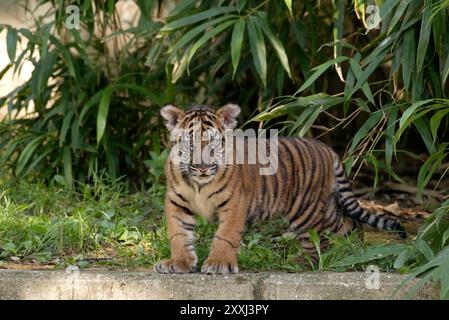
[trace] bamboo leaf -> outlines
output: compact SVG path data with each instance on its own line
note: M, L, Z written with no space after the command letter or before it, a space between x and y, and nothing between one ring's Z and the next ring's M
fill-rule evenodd
M291 16L293 17L292 2L292 0L284 0L284 2L287 7L289 11Z
M15 171L17 176L20 176L26 165L32 156L34 152L41 142L44 140L45 136L42 135L30 141L25 147L21 153L17 161L17 163Z
M172 53L171 54L176 52L184 46L186 45L197 36L208 28L228 19L234 18L237 16L235 15L227 15L202 24L192 29L182 36L168 51L168 53Z
M430 19L432 2L431 0L425 0L424 3L423 15L422 16L420 34L418 42L416 62L416 70L421 70L423 65L430 37L431 27Z
M417 110L418 108L434 101L431 99L427 99L429 100L423 100L413 104L405 110L401 117L399 124L399 131L397 132L402 132L405 128L405 127L409 125L409 119Z
M398 3L400 1L404 1L402 0L387 0L383 2L379 9L379 16L382 22L387 15L391 13L394 8Z
M244 19L240 20L234 25L232 34L231 43L231 57L233 68L233 78L234 76L239 64L242 47L242 45L246 23Z
M418 197L420 198L422 197L422 193L426 186L437 169L439 168L447 153L445 153L446 149L446 145L444 143L437 152L433 153L424 163L421 167L417 179Z
M73 186L72 164L72 159L71 150L69 146L63 148L63 163L65 179L69 187Z
M386 133L385 144L385 155L387 168L389 173L391 173L392 169L391 167L392 159L394 152L394 145L393 143L397 117L398 113L398 108L394 106L391 106L392 109L390 110L388 119L387 126L385 133Z
M334 54L334 58L342 55L342 50L343 48L341 43L343 35L344 22L345 0L333 0L334 16L333 15L334 20L333 27L333 37L334 45L333 43ZM345 81L343 76L341 67L339 64L335 64L335 68L340 79L343 83Z
M355 77L356 80L360 79L364 76L363 71L360 66L359 61L355 58L358 56L354 56L356 57L350 59L349 61L351 69L352 72ZM373 95L369 86L368 82L366 82L361 85L361 88L363 92L370 102L374 105L375 105L375 103ZM354 93L355 91L354 87L352 87L350 92L347 96L347 98L351 97ZM360 56L357 57L360 58Z
M112 179L116 179L117 175L117 158L115 154L109 148L105 150L106 158L108 167L108 171L109 175Z
M266 87L267 64L266 59L266 49L264 39L258 23L256 23L254 17L250 16L248 20L248 34L251 53L252 53L253 61L256 71L262 81L264 87Z
M109 86L102 92L97 116L97 145L99 144L103 136L105 131L110 104L111 97L112 95L113 87Z
M374 71L381 63L384 59L385 55L387 54L387 50L383 50L378 56L374 58L364 71L363 71L361 75L357 80L356 84L353 90L354 93L365 85L369 77Z
M239 12L240 13L244 8L247 2L247 0L237 0L236 2L236 6L237 12Z
M68 113L64 115L63 123L61 127L59 139L59 145L60 147L64 145L65 139L74 115L74 110L72 109L74 108L70 109Z
M292 78L289 64L288 57L286 53L283 45L279 39L273 34L269 25L267 17L265 12L258 12L259 19L254 20L259 26L263 31L267 37L275 51L284 69L287 73L290 79Z
M446 229L442 237L442 241L441 245L444 246L449 238L449 228L447 229Z
M402 74L404 86L408 90L410 83L411 78L414 71L415 64L416 44L415 36L415 32L413 28L409 28L404 35L403 49L402 62Z
M305 135L315 121L319 115L321 113L322 109L321 107L318 107L314 109L313 108L307 109L305 110L312 110L305 121L304 121L298 134L301 137Z
M448 78L449 74L449 55L447 55L446 60L444 64L443 69L441 73L441 83L444 88L444 86Z
M172 72L172 77L171 82L175 84L184 73L187 68L188 64L188 60L189 54L191 47L190 47L185 51L180 60L175 62L174 65Z
M444 117L448 114L449 114L449 108L438 111L435 115L433 115L430 121L431 133L432 133L433 141L435 142L437 137L437 133L441 122Z
M410 248L406 248L399 254L394 263L394 268L397 269L403 268L408 261L409 261L412 256L412 251Z
M415 242L415 247L421 252L428 261L430 261L434 258L434 254L432 250L425 240L419 239Z
M416 119L415 118L413 122L425 144L427 149L429 153L434 153L436 150L435 144L433 142L432 136L431 132L429 128L431 126L427 123L429 122L427 118L423 117L420 117Z
M412 0L402 0L399 5L392 18L388 28L388 34L391 33L391 32L400 20L402 18L403 18L404 13L411 1Z
M318 77L320 76L328 69L333 65L337 63L340 63L349 59L350 58L345 56L341 56L334 59L328 61L312 69L313 73L309 76L302 86L296 91L295 95L303 91L313 84Z
M211 31L206 33L196 42L193 45L189 52L187 60L187 66L189 65L191 60L198 49L204 45L207 41L224 31L227 28L233 24L235 24L235 20L231 20L223 23L216 27L212 30Z
M160 32L171 32L177 29L188 26L195 23L215 16L232 12L236 10L234 6L226 6L222 7L214 8L208 10L197 13L174 21L167 24L160 29Z
M151 20L152 17L151 16L153 8L153 0L136 0L136 2L139 7L143 17L148 20Z
M102 90L98 92L87 101L84 105L80 113L79 118L79 123L81 124L84 117L91 107L98 102L103 92L103 90Z
M367 120L360 128L354 136L351 145L349 149L348 154L352 154L356 147L357 147L361 140L365 138L368 133L369 132L377 125L382 118L382 114L381 110L379 110L372 113Z
M323 107L328 108L340 104L344 101L343 97L330 96L330 95L323 93L316 94L304 97L296 97L291 101L285 104L278 105L272 109L259 114L251 120L254 121L265 121L277 118L287 114L294 113L301 111L306 108L313 109L323 106Z
M17 31L15 28L9 27L7 29L7 33L6 40L8 57L9 57L11 63L14 63L16 53L18 38Z

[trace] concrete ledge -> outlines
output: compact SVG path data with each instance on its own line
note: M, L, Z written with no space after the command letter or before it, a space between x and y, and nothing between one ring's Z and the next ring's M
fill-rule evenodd
M379 289L368 289L366 283L370 275L362 272L338 273L327 272L323 273L314 272L304 273L246 273L230 276L211 276L199 274L175 275L162 275L152 272L83 271L74 270L65 271L9 270L0 270L0 299L159 299L223 299L228 300L239 299L244 300L265 299L397 299L404 296L403 290L394 295L395 290L404 278L402 275L382 273L379 277ZM435 287L428 285L417 293L416 299L438 299L438 291Z

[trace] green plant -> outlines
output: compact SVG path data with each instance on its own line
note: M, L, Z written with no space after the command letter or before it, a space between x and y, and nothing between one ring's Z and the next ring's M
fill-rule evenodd
M119 49L103 39L110 30L120 30L120 22L114 7L114 1L64 1L57 3L50 1L40 1L36 9L47 4L52 4L44 16L34 16L34 27L30 29L1 25L0 30L5 29L7 33L7 46L10 62L1 73L2 77L9 68L18 74L24 62L32 61L34 69L30 79L1 99L0 105L8 105L8 115L0 124L0 167L10 169L10 174L19 177L34 173L50 181L56 176L71 187L76 180L85 181L94 169L107 168L109 175L113 178L123 175L144 175L145 168L143 160L152 148L151 137L159 134L158 108L169 96L165 96L161 87L165 82L164 76L159 73L148 75L143 71L146 51L132 49L130 40ZM64 9L69 3L78 5L82 16L80 28L66 29ZM158 26L142 18L138 26L146 25L144 34L151 33L151 28ZM16 48L19 42L26 42L26 49L16 56ZM118 42L127 40L122 35L116 35Z
M402 250L395 261L394 266L400 271L410 273L405 280L403 285L407 284L410 280L420 277L416 284L409 290L408 295L411 296L420 288L430 280L440 285L440 299L449 299L449 247L447 243L449 239L449 201L445 201L432 215L420 229L416 241Z
M449 112L449 28L447 0L377 0L380 28L371 29L372 15L365 10L370 1L345 1L187 0L179 2L136 0L140 15L136 24L128 28L122 27L115 0L65 1L41 0L39 6L50 5L44 17L33 16L34 26L30 29L1 25L0 32L5 32L9 63L0 73L0 80L11 70L17 75L25 61L30 61L35 68L30 79L0 100L0 107L9 112L0 122L0 179L9 180L13 177L45 182L58 189L52 191L74 203L66 208L52 208L50 212L64 212L64 216L42 215L42 211L52 207L48 197L36 190L44 200L14 201L4 192L0 237L3 256L74 251L78 253L111 243L127 263L146 263L169 253L160 218L156 213L150 233L138 228L130 217L135 209L132 205L120 209L120 197L108 198L112 194L122 194L97 183L96 172L107 171L111 181L123 176L135 186L148 181L158 213L161 209L163 163L167 155L165 133L158 113L161 105L169 102L186 106L199 103L217 106L232 100L241 105L244 126L274 127L287 134L326 139L343 157L347 173L356 174L364 164L373 168L375 188L383 178L406 183L401 173L412 164L418 166L416 184L420 193L430 186L436 188L447 183L447 175ZM334 241L335 250L321 254L318 270L357 268L372 260L381 261L388 270L397 254L396 267L414 277L424 275L423 282L430 278L442 284L441 298L447 297L447 206L446 202L427 223L415 242L406 247L386 245L368 249L352 240L347 245ZM297 270L292 260L298 248L283 237L278 244L266 241L263 228L247 235L241 254L242 264L245 268L283 267ZM64 10L69 3L80 7L80 29L66 29ZM199 255L204 255L211 226L200 224ZM18 42L27 43L24 52L17 51ZM79 205L80 198L89 199L87 208ZM154 250L150 258L145 258L145 250ZM65 230L64 237L58 239L58 230ZM430 183L437 176L437 184Z
M243 106L243 115L265 126L278 126L290 134L316 136L326 134L353 137L351 143L334 146L346 149L345 162L347 171L366 162L376 168L376 175L385 171L394 179L403 181L396 171L405 157L424 163L418 184L422 190L439 161L445 159L444 134L447 129L447 106L449 63L449 40L444 34L448 24L446 17L449 5L446 1L407 1L391 0L379 2L380 29L370 29L365 1L227 1L205 0L199 6L189 0L171 9L170 2L137 1L141 15L135 27L122 28L114 1L93 1L40 2L52 4L45 21L36 17L34 29L17 29L4 25L10 62L1 75L11 68L18 73L24 61L31 60L36 68L30 80L1 100L9 109L9 120L3 121L0 129L1 163L18 176L33 172L50 179L59 174L71 186L74 180L85 180L91 167L107 168L112 178L124 174L141 177L146 168L143 163L150 151L160 152L158 143L162 127L158 115L159 107L166 102L219 104L233 99ZM80 6L81 30L65 28L63 10L68 3ZM29 41L25 50L17 55L16 45L21 39ZM31 112L26 118L16 116L22 109ZM402 120L412 110L419 112L406 121ZM349 129L343 134L334 130L342 127ZM426 151L430 159L416 154ZM111 50L110 43L123 43ZM420 136L422 143L412 143Z
M32 184L24 182L14 184L6 183L0 185L0 260L14 257L23 261L36 260L42 263L51 263L55 258L82 260L82 257L99 255L103 256L109 250L115 250L135 255L139 248L152 247L158 243L164 228L161 218L163 195L153 191L129 194L126 185L118 181L109 181L102 175L93 175L93 183L78 185L77 192L67 186L38 184ZM153 252L155 259L164 252L158 249ZM160 235L155 237L157 231Z

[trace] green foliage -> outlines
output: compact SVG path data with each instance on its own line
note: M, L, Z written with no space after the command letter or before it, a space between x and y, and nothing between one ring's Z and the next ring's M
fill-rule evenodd
M170 252L165 220L162 215L164 190L153 188L146 192L129 193L126 185L119 181L108 181L104 175L95 175L92 183L77 186L76 190L55 184L49 186L24 182L0 184L0 263L6 263L12 259L23 263L54 264L61 267L70 264L76 264L82 268L97 265L124 267L152 266L161 259L169 257ZM369 245L361 241L358 234L353 234L349 238L327 237L331 248L323 253L318 265L298 263L298 259L303 253L298 241L289 235L281 235L288 225L284 219L275 219L270 221L251 225L245 234L238 255L240 269L249 271L274 270L303 271L312 269L332 271L362 270L375 259L381 270L391 270L394 259L391 257L395 251L380 256L378 250L385 250L386 244ZM196 248L200 262L204 261L209 253L210 246L217 225L200 218L196 230Z
M41 0L39 6L50 5L44 16L33 15L33 27L29 29L0 24L0 32L4 32L9 63L0 72L0 80L11 70L17 76L27 60L33 64L34 70L29 80L0 99L0 107L8 112L0 122L0 177L41 180L63 189L76 186L71 192L85 192L90 184L96 185L95 173L106 169L111 180L123 175L136 184L147 182L154 186L149 191L158 195L163 192L162 179L164 161L167 157L165 133L159 114L160 106L169 102L185 106L202 103L217 106L232 100L243 107L242 116L246 126L275 127L290 135L320 137L324 135L343 156L348 175L366 163L374 168L376 185L382 175L403 182L398 171L411 161L418 162L420 169L415 182L421 194L435 176L440 184L447 178L448 169L441 168L448 158L449 94L449 2L436 0L377 0L379 28L372 28L376 20L366 12L367 0L348 1L186 0L175 4L171 1L136 1L141 14L137 25L124 29L121 24L115 1L63 1ZM36 254L53 255L58 251L81 251L94 248L108 239L97 228L111 232L113 242L135 245L133 253L121 246L116 250L145 264L144 251L151 247L156 253L153 258L168 255L168 249L162 226L146 233L132 224L128 209L112 212L110 207L120 207L117 198L100 198L100 211L92 200L90 210L74 201L68 210L53 210L42 217L28 213L40 208L39 201L14 202L9 194L2 192L0 235L3 256ZM422 230L416 242L406 247L387 247L392 253L381 258L389 269L396 254L396 268L414 276L424 276L423 281L432 278L442 284L441 298L448 298L447 257L447 203L445 203ZM243 266L250 269L264 267L264 261L276 267L295 268L292 259L298 249L285 238L275 245L267 243L261 230L248 236L241 254ZM375 260L386 250L382 246L366 249L361 246L342 245L341 249L321 254L318 270L330 270ZM65 24L64 9L70 3L80 7L80 29L68 29ZM200 237L200 255L207 254L205 243ZM19 43L26 45L24 51L19 51ZM65 212L63 218L51 212ZM206 235L213 229L202 227Z
M144 74L145 50L132 51L127 45L120 51L111 49L110 43L102 39L108 29L120 30L115 11L106 6L105 1L85 1L80 7L82 17L80 29L67 29L64 24L66 17L61 14L66 2L52 5L46 16L37 18L32 29L15 29L11 26L4 26L8 29L7 44L11 64L7 66L19 74L24 62L29 61L33 62L34 70L29 80L3 98L1 102L8 106L8 115L0 124L0 165L18 178L30 174L37 174L39 178L65 180L66 185L73 185L74 180L85 181L94 169L107 167L109 175L113 178L125 174L132 175L143 175L146 170L143 161L152 149L151 136L158 136L160 131L158 111L166 98L161 88L165 83L165 76L159 72L150 75ZM15 49L19 40L26 43L26 49L16 57ZM140 28L145 24L146 35L158 24L145 23L142 18ZM49 1L40 1L42 6Z
M117 251L113 258L121 262L126 255L137 260L137 264L145 258L145 264L150 259L152 264L169 250L165 242L165 228L162 222L163 192L155 190L129 195L125 185L118 181L107 181L103 175L94 175L93 183L78 186L78 193L65 186L22 183L0 185L0 260L7 260L11 257L25 261L36 260L42 263L70 263L73 259L80 260L84 257L106 256L110 251ZM154 256L147 255L146 250L153 250ZM164 242L165 251L160 248Z
M440 299L449 299L449 248L448 244L449 236L449 201L445 201L440 208L436 210L424 225L420 229L416 242L403 249L396 259L394 266L400 271L410 273L402 285L406 284L411 280L421 276L421 279L412 287L407 295L411 296L428 281L432 280L440 285Z
M85 181L93 168L107 168L110 176L148 177L143 162L154 149L163 126L158 116L160 106L168 101L186 105L194 103L222 104L232 99L243 106L243 115L266 126L280 125L287 134L317 136L345 126L353 138L351 142L337 147L346 148L345 163L348 172L362 161L383 168L394 178L400 180L393 168L403 163L402 158L414 151L422 155L423 147L432 160L423 159L422 172L417 182L421 191L435 171L436 164L446 158L444 134L447 130L449 55L449 40L446 36L448 3L434 0L416 1L380 1L379 7L380 28L370 30L373 19L365 11L365 1L328 1L332 3L311 1L201 1L201 6L190 0L172 8L169 2L136 2L142 14L136 26L126 29L121 26L115 2L91 1L70 1L80 7L80 30L66 28L63 10L68 2L41 1L39 5L52 4L44 19L36 17L33 29L18 29L5 25L7 51L11 62L1 74L12 68L17 74L25 61L31 61L35 69L29 81L2 99L9 112L0 129L1 164L18 177L33 173L50 180L56 176L72 186L75 180ZM17 55L18 41L27 41L26 49ZM122 44L111 49L112 42ZM423 143L415 144L417 135Z

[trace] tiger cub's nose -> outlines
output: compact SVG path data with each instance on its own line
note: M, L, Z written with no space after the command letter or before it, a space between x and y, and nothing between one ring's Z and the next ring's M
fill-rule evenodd
M208 165L204 164L201 164L197 166L198 170L202 173L206 173L208 169Z

